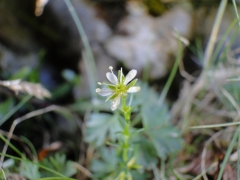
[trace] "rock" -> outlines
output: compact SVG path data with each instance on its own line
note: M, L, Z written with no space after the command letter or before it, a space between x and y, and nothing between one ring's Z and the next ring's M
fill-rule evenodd
M169 70L175 59L172 55L176 56L178 48L178 40L173 35L174 29L177 29L181 36L185 37L187 39L191 37L191 32L192 20L191 13L186 9L182 7L176 7L167 13L160 17L154 18L147 14L141 7L137 6L132 7L130 3L129 14L126 18L121 21L118 27L119 34L113 36L105 43L105 47L110 55L118 60L123 62L127 68L132 69L136 69L141 72L145 66L150 65L150 78L154 78L154 79L163 77Z
M28 52L24 53L14 52L9 49L5 47L0 44L0 66L3 70L4 68L5 73L9 74L13 74L17 72L23 67L27 66L31 68L33 68L37 66L38 61L38 57L36 53L37 52Z
M0 35L0 68L3 69L5 74L13 74L20 70L23 66L28 66L32 68L36 67L38 63L37 60L38 59L37 50L40 47L35 42L34 36L30 29L27 29L16 16L15 12L13 11L14 3L0 0L0 10L1 14L0 19L0 30L1 28Z
M90 42L100 42L102 41L111 35L111 31L104 21L98 18L97 17L95 9L93 7L86 3L82 0L71 0L72 4L79 18L87 36L87 37ZM49 2L46 7L46 13L51 13L54 17L55 18L51 20L57 21L59 25L58 26L56 30L65 32L68 31L70 39L67 40L74 40L79 42L80 38L79 33L66 5L64 1L65 0L59 0L57 1L49 1Z
M30 68L34 68L40 64L39 78L41 83L50 90L53 90L59 87L64 81L60 73L65 69L71 69L76 72L80 71L78 64L80 60L81 53L84 48L82 41L73 19L64 1L65 0L49 1L44 7L43 12L40 16L36 17L34 13L35 9L35 0L9 1L0 0L0 9L1 13L0 22L0 68L9 74L13 74L24 66L28 66ZM108 25L101 19L97 17L97 12L95 8L83 0L71 0L74 8L80 20L85 31L90 44L93 48L101 45L112 33L112 32ZM104 59L106 56L103 51L100 53L93 50L96 59ZM41 57L41 63L39 63L39 52L43 52L44 49L44 52Z

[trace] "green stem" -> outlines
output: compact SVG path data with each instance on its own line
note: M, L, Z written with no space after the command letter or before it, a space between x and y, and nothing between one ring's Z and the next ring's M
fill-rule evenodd
M124 135L124 142L123 147L124 145L123 154L123 160L127 165L128 159L129 161L128 155L130 144L129 146L130 132L129 134L130 130L129 132L130 128L130 124L128 123L125 124Z
M126 99L126 97L123 97L122 100L122 105L121 109L124 117L125 119L125 127L123 131L124 136L123 149L123 160L126 165L126 167L129 159L129 156L128 158L130 143L129 145L130 133L130 122L131 110L131 106L127 106Z
M179 63L182 57L183 46L180 40L180 37L178 40L178 51L177 55L176 60L172 69L169 77L166 84L163 89L158 101L158 104L163 104L164 101L166 97L172 83L177 72Z
M125 119L126 123L129 124L130 122L131 110L131 106L127 106L126 99L126 97L123 97L122 100L122 105L121 109Z

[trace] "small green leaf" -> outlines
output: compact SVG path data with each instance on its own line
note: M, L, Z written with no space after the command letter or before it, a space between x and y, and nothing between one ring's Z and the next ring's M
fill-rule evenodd
M53 156L50 156L49 159L43 159L41 163L41 164L62 174L68 177L74 176L73 175L77 172L73 165L73 162L71 161L66 160L66 155L64 154L57 153ZM47 171L42 171L43 176L47 177L55 175L51 172Z
M142 166L146 169L151 169L151 165L154 164L156 164L158 160L157 157L157 153L154 146L153 145L144 135L139 133L140 134L136 134L133 136L134 146L134 155L136 158L136 163Z
M141 113L143 122L143 126L145 130L143 133L144 134L149 138L151 144L155 149L157 153L157 156L161 158L166 158L166 156L181 149L181 145L182 141L180 137L180 132L175 127L170 124L170 113L167 108L168 107L164 104L158 104L156 100L158 99L153 99L149 98L149 100L144 103L143 104L141 108ZM154 98L154 92L152 95ZM145 86L145 90L147 89Z
M119 121L119 117L120 118L118 114L113 115L104 113L93 113L90 117L90 119L88 120L86 125L87 127L84 133L85 135L85 141L91 143L92 143L97 147L98 147L104 144L107 138L108 140L108 137L110 141L115 141L119 135L119 134L114 133L122 130L121 125Z
M156 150L159 157L165 159L168 154L174 153L179 150L181 149L182 138L181 140L180 135L180 134L178 130L174 127L170 126L166 127L165 127L158 130L148 132L148 134Z
M141 111L143 119L143 124L145 129L148 130L158 129L164 126L169 124L170 119L170 115L166 107L167 106L161 105L156 104L158 103L148 103L150 102L143 104Z
M31 163L27 161L23 161L22 160L21 165L19 169L19 173L23 176L29 179L35 180L40 178L39 167L35 164Z
M90 167L92 172L98 177L105 176L103 175L109 174L113 172L117 173L117 165L118 161L117 157L117 153L115 149L116 148L111 148L101 147L103 148L99 149L96 155L97 156L101 158L95 159L93 160Z

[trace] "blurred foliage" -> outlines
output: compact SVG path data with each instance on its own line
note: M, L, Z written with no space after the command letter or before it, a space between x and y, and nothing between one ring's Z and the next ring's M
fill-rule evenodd
M26 157L22 157L20 163L20 164L15 160L19 160L19 158L15 158L13 157L5 161L3 165L4 170L5 174L7 177L12 174L16 174L20 175L24 178L26 178L32 180L43 178L56 179L56 178L68 180L66 179L71 179L72 178L67 178L76 174L77 172L76 168L73 166L73 162L69 160L66 159L66 155L64 154L56 153L55 155L43 160L44 161L38 162L37 160L33 161L29 161ZM0 173L0 178L3 179L3 174Z
M166 4L163 3L159 0L143 0L143 2L145 5L149 13L154 16L159 16L163 14L163 13L167 11L167 7Z
M50 158L44 159L40 163L40 164L62 174L68 177L74 176L73 175L77 172L73 165L73 162L69 160L66 159L66 155L64 154L57 153L53 156L48 157ZM50 177L54 175L54 174L48 171L43 170L41 173L43 177Z
M21 176L28 179L38 179L46 177L57 177L62 180L55 172L59 173L66 177L70 177L76 174L77 172L76 168L73 166L73 162L66 159L66 154L57 153L44 159L40 163L36 160L30 160L25 157L19 158L9 158L3 162L3 167L5 175L9 177L14 174L20 177ZM46 101L42 100L43 101L37 100L35 105L34 102L28 100L32 97L31 96L27 96L18 102L23 96L19 93L17 97L7 93L3 96L1 96L0 111L0 126L5 125L5 121L12 121L11 117L19 117L19 113L27 111L32 111L39 106L45 106ZM35 82L39 83L39 68L31 69L27 67L24 67L12 75L6 75L6 78L10 80L21 79L26 81ZM56 89L56 96L54 93L54 97L60 96L64 95L65 91L62 91L64 85L68 90L75 84L79 83L79 76L68 70L62 74L66 80L66 83ZM63 108L63 111L59 112L65 119L72 131L76 131L76 122L72 121L73 120L73 116L70 112ZM37 154L34 146L36 142L32 142L24 137L18 138L21 143L29 147L31 152L35 155L35 159ZM29 129L29 133L26 129L33 128L29 127L29 122L20 127L22 128L16 135L16 137L18 133L32 139ZM55 127L57 122L53 120L53 117L48 114L41 118L43 124L46 123L50 124ZM4 179L3 173L0 171L0 179ZM7 124L3 130L9 125ZM65 180L71 178L64 178ZM18 149L19 145L15 148Z

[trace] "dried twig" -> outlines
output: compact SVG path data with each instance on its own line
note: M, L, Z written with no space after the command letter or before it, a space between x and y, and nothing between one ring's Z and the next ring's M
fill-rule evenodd
M187 121L190 114L191 104L199 92L206 83L207 79L207 73L208 73L211 62L211 58L217 38L218 33L220 26L221 21L227 4L227 0L222 0L218 10L217 16L214 23L212 32L207 47L206 51L204 55L204 69L203 71L189 93L186 98L187 98L185 105L182 112L183 125L182 128L185 128L187 125Z
M84 174L88 177L90 177L90 178L94 175L92 173L80 164L75 162L74 161L73 166Z

